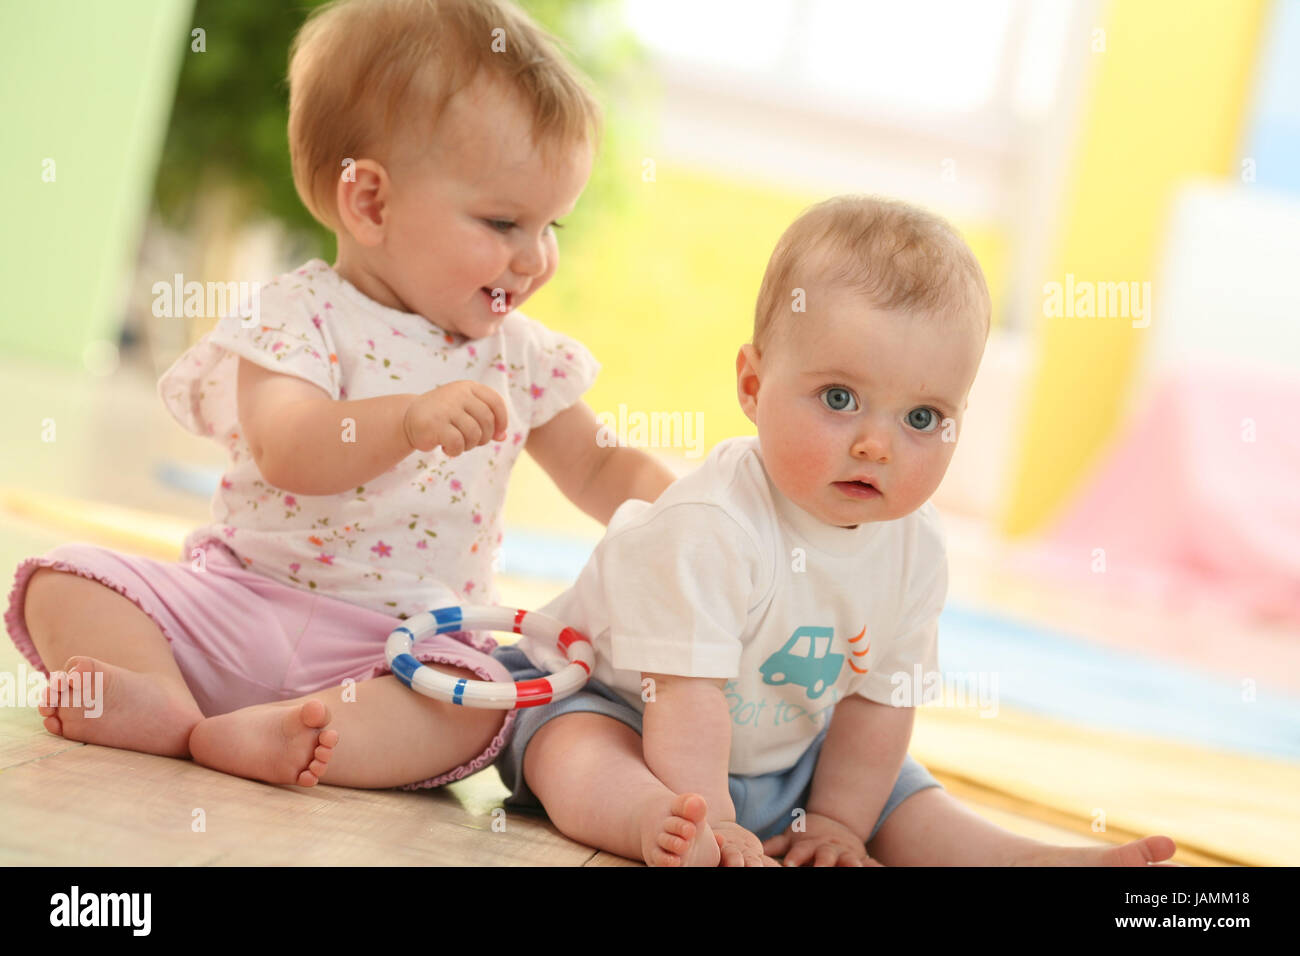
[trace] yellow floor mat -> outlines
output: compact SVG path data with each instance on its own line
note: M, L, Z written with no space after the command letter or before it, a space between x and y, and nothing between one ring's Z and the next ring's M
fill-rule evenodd
M1206 749L1171 740L1085 727L1001 707L997 718L980 718L978 710L930 706L918 713L910 753L939 776L962 782L1002 796L1020 813L1061 826L1113 840L1156 834L1169 835L1184 850L1207 862L1250 865L1297 865L1300 854L1300 763ZM1094 821L1106 831L1094 831Z

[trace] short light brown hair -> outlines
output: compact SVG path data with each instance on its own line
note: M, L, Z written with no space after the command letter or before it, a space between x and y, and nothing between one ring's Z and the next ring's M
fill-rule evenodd
M290 50L288 135L295 187L310 213L332 230L339 231L335 187L346 159L368 157L387 164L408 144L432 141L439 118L451 97L482 73L518 96L531 114L533 144L543 149L596 142L600 134L601 109L576 70L561 56L559 43L516 7L497 0L335 0L314 10L297 33Z
M761 351L777 329L788 321L793 310L796 289L844 287L860 294L881 311L907 310L933 315L961 313L981 321L986 335L991 317L991 302L982 270L967 244L944 219L906 203L871 196L845 195L828 199L805 210L783 233L768 263L757 300L752 343Z

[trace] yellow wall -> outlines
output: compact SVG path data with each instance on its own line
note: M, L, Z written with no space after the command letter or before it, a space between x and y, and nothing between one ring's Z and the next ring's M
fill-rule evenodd
M1160 291L1155 274L1172 197L1179 182L1189 177L1234 175L1266 0L1113 0L1104 6L1105 52L1095 52L1093 86L1086 100L1078 155L1068 181L1057 267L1044 280L1064 283L1066 274L1094 282L1151 281L1154 322L1159 322ZM1033 531L1052 519L1075 492L1117 428L1140 351L1152 328L1133 328L1131 319L1042 318L1040 334L1041 359L1027 395L1020 458L1013 468L1003 526L1011 535Z

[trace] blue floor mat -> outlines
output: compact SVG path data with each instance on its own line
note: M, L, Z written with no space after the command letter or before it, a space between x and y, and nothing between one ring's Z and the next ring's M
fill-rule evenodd
M975 671L997 676L997 700L1020 710L1101 728L1167 737L1200 746L1286 758L1300 758L1300 699L1279 692L1258 681L1259 675L1240 674L1231 669L1230 641L1225 640L1225 671L1220 675L1141 652L1104 647L1065 632L1038 628L992 613L949 605L941 617L939 646L940 668L946 676ZM1255 678L1254 700L1249 700L1242 682Z

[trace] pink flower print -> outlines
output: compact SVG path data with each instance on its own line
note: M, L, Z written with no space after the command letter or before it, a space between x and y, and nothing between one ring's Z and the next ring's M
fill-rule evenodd
M573 360L574 356L575 355L571 352L566 352L565 355L566 359L571 360Z
M558 368L552 368L552 378L566 378L567 376L566 372Z
M317 329L321 329L322 323L319 314L312 316L312 323Z
M284 500L285 506L292 507L296 506L296 498L292 495L287 495Z
M401 337L406 337L404 333L399 330L394 329L392 334Z
M279 349L283 347L283 343L279 341L272 344L271 350L273 353L278 351Z
M332 566L333 564L334 555L323 552L315 559L320 563Z
M462 483L457 479L453 479L450 483L451 490L458 492L463 488Z
M300 568L300 565L297 561L288 565L292 573L297 574Z
M507 369L504 363L499 362L494 364L494 368L504 373Z
M376 347L373 339L367 339L367 344L373 351Z
M325 302L323 307L326 309L332 309L332 305L329 301Z
M482 523L482 515L476 512L472 514L472 522L477 525Z
M391 556L392 547L385 544L381 540L369 550L381 557L386 557Z
M233 537L237 529L230 527L223 528L223 532L227 538L233 538Z
M537 399L541 397L545 390L545 389L534 384L535 385L530 386L530 393L533 399Z
M519 444L522 439L522 433L516 432L513 436L513 444Z
M474 582L471 581L467 581L464 586L463 591L467 594L473 591L474 586Z
M427 549L427 540L422 538L417 542L416 547L419 549Z
M472 346L467 346L467 351L471 357L476 357L477 355L475 348L471 345Z
M347 392L346 387L340 386L340 397L346 400L347 396Z
M232 487L232 483L227 479L223 477L221 481L221 488L228 490Z
M296 274L303 275L304 275L308 274L308 270L304 268L303 269L299 269Z

